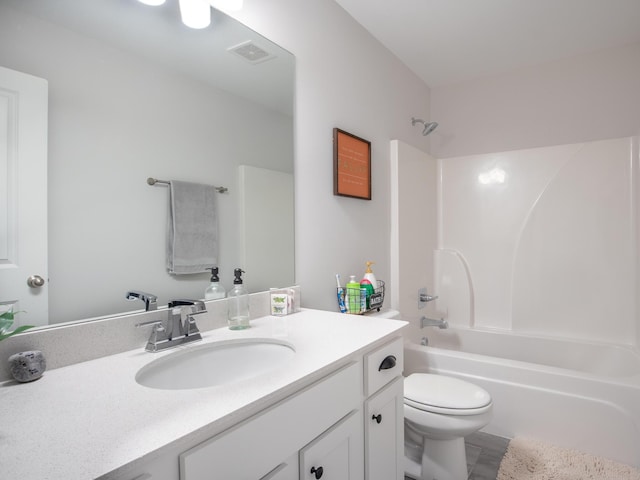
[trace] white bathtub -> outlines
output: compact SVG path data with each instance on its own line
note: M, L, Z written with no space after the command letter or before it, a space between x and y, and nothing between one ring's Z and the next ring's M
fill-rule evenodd
M635 350L610 345L575 342L560 339L508 334L489 331L450 328L446 331L422 330L429 338L429 347L410 342L405 345L405 375L416 372L442 373L467 380L483 387L490 393L494 402L494 419L483 431L506 437L526 436L548 441L558 445L577 449L635 466L640 468L640 356Z

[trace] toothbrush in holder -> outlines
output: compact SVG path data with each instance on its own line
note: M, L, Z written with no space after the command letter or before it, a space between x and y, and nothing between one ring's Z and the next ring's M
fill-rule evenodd
M347 309L345 303L344 291L340 284L340 275L336 273L337 291L337 295L339 308L341 313L347 313Z

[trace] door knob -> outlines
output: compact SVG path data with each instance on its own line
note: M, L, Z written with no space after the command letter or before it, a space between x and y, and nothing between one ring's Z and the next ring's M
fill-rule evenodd
M321 466L317 468L316 467L312 467L310 471L311 474L314 474L315 478L315 479L319 479L322 477L323 473L323 467Z
M42 287L45 283L45 281L41 276L37 275L30 275L32 276L28 277L27 282L28 286L32 288L37 288Z

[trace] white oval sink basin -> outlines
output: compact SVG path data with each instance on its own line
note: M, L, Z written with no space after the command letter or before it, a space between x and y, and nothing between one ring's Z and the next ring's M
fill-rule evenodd
M252 378L281 367L290 361L295 354L294 348L289 344L269 339L247 339L245 340L233 340L189 347L151 362L139 370L135 378L138 383L147 387L159 389L188 389L201 388L232 383Z

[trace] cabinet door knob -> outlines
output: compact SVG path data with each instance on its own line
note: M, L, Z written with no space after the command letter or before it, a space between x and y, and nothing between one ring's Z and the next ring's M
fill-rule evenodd
M382 418L381 414L377 414L379 415L374 415L372 416L372 420L374 420L378 423L376 424L380 424L382 420Z
M382 361L379 367L379 371L384 370L390 369L396 366L396 357L392 355L389 355Z
M323 468L322 466L318 467L319 468L313 467L311 468L310 473L314 474L316 479L320 479L322 477L323 473Z

